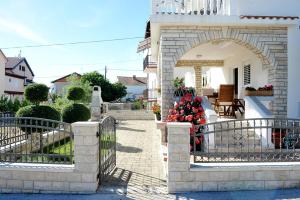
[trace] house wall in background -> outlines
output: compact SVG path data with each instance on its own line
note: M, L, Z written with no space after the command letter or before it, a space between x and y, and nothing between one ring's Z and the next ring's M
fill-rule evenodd
M22 79L14 77L9 76L5 76L5 90L8 91L20 92L24 92L24 79Z
M0 96L4 94L5 78L5 66L6 60L4 56L3 56L1 52L0 53Z
M27 79L32 80L33 80L34 76L33 78L32 74L27 66L27 65L24 61L22 62L18 65L25 66L25 71L20 70L19 67L16 67L14 70L13 68L13 73L18 75L27 77Z
M127 87L127 91L126 89L127 93L126 98L133 98L135 97L137 99L142 96L143 96L143 93L145 89L146 91L147 87L146 85L142 86L125 86Z

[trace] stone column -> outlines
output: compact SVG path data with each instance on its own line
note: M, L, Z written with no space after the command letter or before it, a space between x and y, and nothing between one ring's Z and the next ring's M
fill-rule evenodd
M202 67L200 66L194 66L195 74L195 81L196 89L196 93L198 96L202 96L203 92L202 91Z
M170 48L167 44L171 43L169 42L171 41L167 41L162 38L161 41L161 60L160 65L161 71L160 75L161 81L161 110L162 121L165 121L168 114L168 112L172 107L173 109L174 99L174 87L173 83L174 77L174 70L175 66L174 55L170 52Z
M186 183L186 177L190 169L190 129L193 125L190 123L167 123L168 135L168 178L167 182L168 186L168 193L174 193L186 190L184 187L190 187L190 184ZM193 188L198 184L194 183Z
M96 192L98 185L98 180L97 178L99 170L99 138L97 138L97 133L99 130L99 122L78 122L71 125L74 133L74 145L75 167L74 173L81 174L81 182L74 182L70 183L70 191L75 191L83 192L81 191L90 192Z
M269 81L273 86L273 94L274 96L272 104L272 111L275 118L286 118L287 116L287 99L288 79L288 67L287 58L277 58L277 66L273 67L272 65L269 69Z

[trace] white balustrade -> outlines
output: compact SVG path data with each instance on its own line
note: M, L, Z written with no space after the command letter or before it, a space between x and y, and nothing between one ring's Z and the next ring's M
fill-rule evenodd
M185 15L183 14L196 15L229 15L230 7L230 0L152 0L152 13L155 14L180 14Z

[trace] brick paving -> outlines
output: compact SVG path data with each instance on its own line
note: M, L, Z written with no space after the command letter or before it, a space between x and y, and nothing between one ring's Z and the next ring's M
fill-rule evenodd
M119 193L133 198L144 199L144 195L156 195L167 194L166 178L163 172L162 158L159 153L160 149L160 141L159 136L156 131L154 121L140 121L136 120L134 121L120 121L117 130L117 167L108 179L99 189L99 193Z

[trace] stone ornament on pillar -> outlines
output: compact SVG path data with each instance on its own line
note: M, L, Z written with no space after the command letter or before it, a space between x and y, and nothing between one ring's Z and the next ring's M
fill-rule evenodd
M100 121L101 117L101 112L103 104L103 102L101 94L101 87L99 86L94 86L93 89L92 97L91 110L91 121Z

